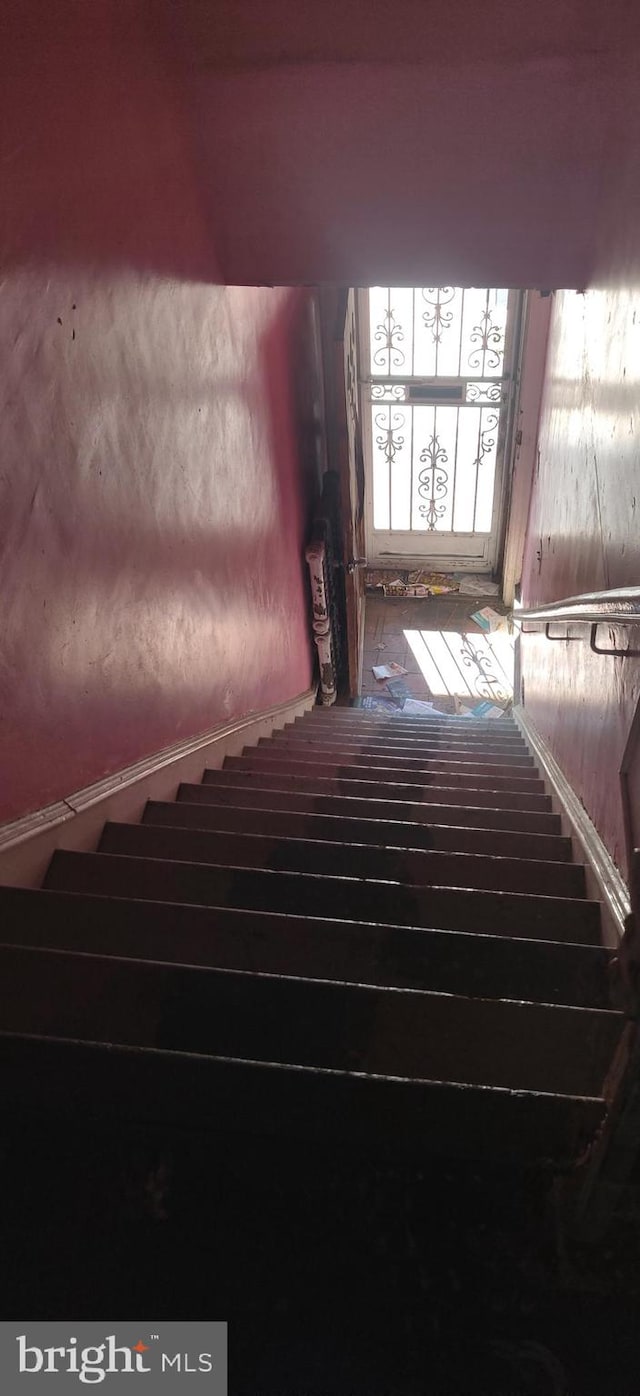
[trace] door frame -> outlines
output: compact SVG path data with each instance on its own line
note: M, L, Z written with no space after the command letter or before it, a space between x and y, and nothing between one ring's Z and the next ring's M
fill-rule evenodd
M327 417L327 442L329 466L339 477L341 532L339 553L341 585L344 589L346 621L346 648L348 696L355 697L360 691L363 658L365 613L364 472L358 389L356 302L355 288L326 286L318 289L324 372L324 395ZM344 701L345 695L340 691L338 701Z
M402 547L417 537L415 531L393 531L398 541L398 550L377 550L373 525L373 493L371 483L372 443L371 416L368 386L374 376L362 369L370 364L368 288L359 288L355 307L358 342L358 400L365 465L365 494L364 521L368 564L372 567L405 569L434 565L435 569L492 574L501 566L504 543L506 509L508 500L514 444L516 411L527 297L527 292L509 290L511 301L508 312L504 359L505 371L502 375L510 384L507 400L501 404L492 514L493 524L490 534L442 533L439 539L436 531L423 534L425 545L420 552L410 552ZM450 539L460 540L460 550L450 546ZM438 382L456 381L443 378Z

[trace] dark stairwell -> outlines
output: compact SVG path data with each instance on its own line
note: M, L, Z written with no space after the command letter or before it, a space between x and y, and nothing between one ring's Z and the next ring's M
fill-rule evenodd
M625 1021L609 1004L610 954L600 941L600 916L515 722L482 723L455 718L382 720L355 709L316 710L180 791L175 803L149 802L141 825L107 823L97 853L56 852L42 889L2 888L2 1090L8 1127L3 1179L14 1204L3 1235L12 1270L4 1311L82 1317L119 1304L163 1315L226 1317L231 1321L233 1391L451 1391L473 1369L500 1391L518 1359L498 1346L536 1318L548 1336L566 1298L545 1309L558 1267L553 1184L571 1174L605 1117L604 1086Z

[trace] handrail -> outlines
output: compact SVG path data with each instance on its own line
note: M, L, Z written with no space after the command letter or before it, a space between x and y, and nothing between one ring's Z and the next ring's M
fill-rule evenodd
M587 593L541 606L516 610L513 615L514 622L577 622L596 624L605 623L623 625L640 623L640 586Z

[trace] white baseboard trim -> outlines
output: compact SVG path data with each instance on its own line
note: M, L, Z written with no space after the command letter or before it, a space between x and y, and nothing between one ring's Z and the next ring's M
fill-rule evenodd
M220 768L226 755L237 755L244 745L253 744L314 706L317 692L314 686L295 698L248 716L217 727L197 737L180 742L35 812L0 826L0 883L7 885L40 886L55 848L83 851L95 849L105 821L111 819L126 822L140 821L147 799L172 800L181 782L200 782L205 766Z
M629 889L604 844L596 828L551 752L546 742L522 707L514 707L513 715L545 778L554 811L560 815L563 833L571 838L575 859L585 864L588 895L602 903L603 939L613 950L618 948L627 928L631 912Z

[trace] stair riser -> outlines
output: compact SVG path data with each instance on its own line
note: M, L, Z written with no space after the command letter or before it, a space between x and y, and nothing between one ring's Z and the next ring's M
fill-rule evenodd
M336 1150L356 1149L378 1157L423 1157L429 1153L496 1156L531 1161L540 1159L569 1163L581 1152L604 1120L602 1101L543 1095L523 1095L430 1083L393 1082L231 1062L115 1048L107 1050L89 1044L11 1037L0 1037L0 1082L5 1118L17 1120L35 1110L55 1121L58 1130L62 1119L91 1119L163 1122L224 1132L286 1137L335 1142Z
M344 743L336 736L333 741L311 741L289 738L263 737L256 747L243 747L243 755L259 752L297 761L309 757L316 761L339 761L343 764L390 765L416 771L432 766L440 771L472 772L476 775L515 776L528 779L538 775L531 757L523 757L514 762L506 761L499 755L475 755L469 752L460 753L444 747L439 751L434 749L423 752L400 751L389 744L381 743L375 747L368 747L354 743Z
M317 759L338 759L342 762L352 762L356 757L371 764L379 760L384 765L401 765L420 769L430 765L461 771L477 771L479 775L538 775L531 757L504 757L503 752L476 752L468 750L454 750L450 747L416 747L413 751L389 741L380 741L376 744L341 741L339 736L332 741L311 741L301 737L261 737L257 747L245 747L245 756L251 751L270 751L298 759L306 752Z
M241 757L228 758L228 760L245 760L255 764L275 764L280 768L296 768L302 762L334 771L364 769L374 772L401 771L406 779L432 774L452 777L457 781L464 780L477 781L486 787L492 784L499 788L505 785L509 788L536 790L545 789L536 771L499 765L453 761L444 756L431 759L416 759L397 756L391 752L371 757L357 752L325 751L307 747L263 746L257 748L245 747Z
M260 834L386 847L455 852L567 863L571 861L571 843L566 838L441 825L421 825L367 818L359 819L266 808L262 809L219 807L193 803L149 801L142 822L156 825Z
M461 773L444 768L414 770L381 765L373 767L364 762L345 764L308 756L295 759L283 758L264 751L253 751L250 756L233 756L224 758L224 770L263 771L292 775L321 774L327 778L380 782L391 784L401 783L423 789L438 785L471 789L505 791L538 795L544 793L544 783L540 778L504 777Z
M439 755L445 752L461 762L467 757L472 761L504 761L518 765L534 766L534 760L523 743L493 743L487 736L485 741L462 741L456 737L443 736L415 738L405 737L377 736L353 730L330 727L326 730L322 729L289 726L283 727L269 737L260 737L259 745L299 743L322 747L333 744L343 747L369 748L373 751L397 751L410 757L423 754Z
M332 1069L587 1096L598 1096L620 1031L618 1015L536 1005L432 995L413 992L225 972L24 949L0 949L0 1009L4 1030L167 1050Z
M585 896L584 869L578 865L557 863L537 864L523 860L441 852L423 853L413 850L406 852L382 847L368 848L361 845L237 833L214 832L176 827L155 827L149 824L131 825L107 822L99 846L101 852L190 862L371 879L388 879L405 885L463 886L487 890L539 893L541 887L551 896L578 898Z
M384 723L396 722L421 728L429 726L444 726L456 728L468 727L471 732L486 730L493 730L500 734L521 734L512 714L505 714L499 719L464 717L460 714L442 712L438 711L429 713L411 714L399 709L390 714L388 710L382 711L339 704L331 706L316 704L313 708L293 719L294 722L328 721L333 724L342 721L369 722ZM478 702L486 700L478 698Z
M324 776L298 774L262 769L258 771L245 768L238 768L237 764L232 767L225 765L224 770L206 770L203 776L204 784L229 783L245 784L257 789L274 789L298 791L302 793L353 796L369 800L392 800L404 803L420 802L425 810L430 803L466 807L472 806L551 813L551 800L547 795L499 790L439 785L392 782Z
M501 893L435 888L419 889L391 884L250 869L239 869L102 854L79 854L59 850L54 854L44 886L75 891L253 910L268 910L321 918L341 917L351 920L426 927L597 945L599 938L599 909L596 903Z
M609 952L602 948L431 931L237 911L126 900L17 888L0 888L0 943L62 949L174 963L420 989L468 996L547 1002L594 1008L609 1008Z
M324 724L312 723L308 728L303 725L285 728L275 735L283 741L312 742L317 745L338 744L358 744L380 746L390 749L406 749L409 754L419 754L424 749L434 750L438 753L467 753L470 759L487 754L493 759L509 761L513 758L528 758L532 756L524 742L514 741L497 743L492 741L490 735L470 741L453 738L444 733L433 736L426 734L409 733L400 735L378 729L364 730L358 727L339 726L335 727Z
M365 710L335 708L331 709L318 708L296 719L285 727L335 730L347 728L361 732L374 730L391 736L404 737L408 735L423 740L428 739L431 734L449 734L462 740L482 742L486 738L493 742L523 742L522 734L516 725L498 720L484 722L453 717L446 719L419 718L405 717L399 712L391 717L376 715Z
M289 813L326 814L361 818L400 821L421 825L427 830L433 823L455 827L471 825L476 829L509 830L515 833L540 834L546 838L559 838L561 826L559 816L549 812L540 813L474 805L462 806L426 802L419 804L386 798L379 800L342 795L321 794L277 787L276 782L257 778L253 787L244 779L229 773L226 779L199 784L183 783L179 788L177 801L229 808L277 809Z

